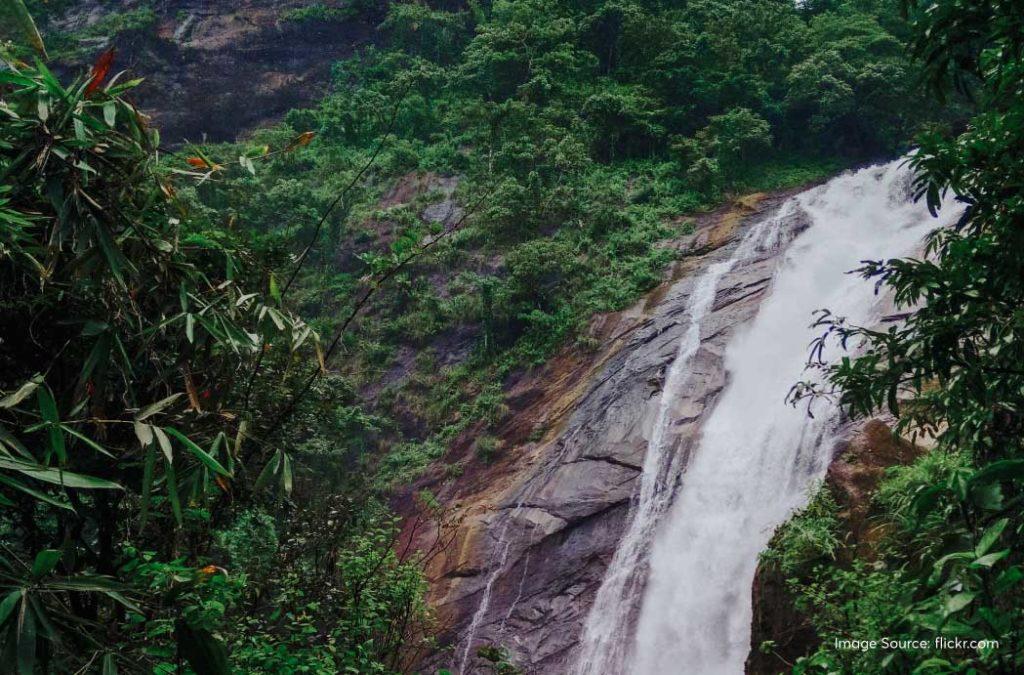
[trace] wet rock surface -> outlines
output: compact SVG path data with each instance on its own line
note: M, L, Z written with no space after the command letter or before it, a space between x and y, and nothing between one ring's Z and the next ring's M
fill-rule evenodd
M842 440L836 445L834 459L826 475L825 484L831 491L841 509L839 514L843 532L840 537L845 545L838 554L839 562L849 562L852 554L864 560L872 560L874 547L884 534L884 528L868 521L872 497L889 467L910 463L924 452L923 448L893 434L891 418L882 417L858 423L847 423ZM795 608L793 596L782 573L773 567L761 565L755 577L752 591L753 601L753 617L750 654L746 664L747 675L773 675L790 672L793 662L817 649L820 640L805 616ZM760 645L768 640L772 648L763 650Z
M277 121L290 109L315 102L329 90L332 64L376 40L376 27L387 4L381 3L380 12L352 14L351 18L290 20L289 11L317 5L312 0L215 2L199 0L166 0L153 4L157 20L149 27L122 32L112 38L87 38L79 43L85 56L61 66L76 73L109 46L117 49L116 69L128 69L133 77L145 77L145 82L134 92L137 103L154 118L165 141L172 144L187 140L231 141L248 130ZM136 9L140 4L131 0L104 2L92 0L76 4L47 28L69 34L80 33L110 16ZM342 8L347 3L325 3Z
M415 491L428 488L461 521L453 544L428 566L432 601L444 627L439 650L422 664L425 671L441 667L460 670L469 634L474 637L463 672L483 672L474 659L475 647L486 644L505 646L513 662L528 673L562 673L570 666L587 612L628 520L665 377L687 325L686 306L700 268L728 258L747 227L774 212L793 192L750 198L698 218L694 233L676 243L681 253L668 281L631 309L597 318L589 331L601 347L593 355L570 349L536 371L523 374L509 385L510 412L499 434L506 448L499 461L489 466L470 460L462 477L448 480L439 472L420 481L398 505L408 514ZM730 336L754 315L771 279L777 252L769 252L733 269L720 282L711 315L704 321L700 349L693 359L688 391L677 401L671 433L677 461L684 462L697 439L700 422L712 408L726 381L721 359ZM437 533L415 532L413 544L426 546ZM784 228L793 234L802 228L798 212ZM452 453L471 453L472 433Z

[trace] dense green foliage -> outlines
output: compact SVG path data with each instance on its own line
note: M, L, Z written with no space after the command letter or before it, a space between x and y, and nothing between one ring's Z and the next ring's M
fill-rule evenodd
M821 537L801 564L788 565L798 601L825 642L816 653L797 663L797 672L1020 672L1024 665L1024 561L1020 548L1024 534L1024 376L1022 235L1024 219L1024 17L1018 3L945 0L925 8L909 3L916 37L915 46L935 91L942 93L950 82L978 99L980 110L961 134L951 139L933 133L921 137L921 148L913 159L921 196L933 210L941 207L941 196L951 194L967 208L956 227L935 232L929 239L926 259L871 261L860 272L892 290L899 306L910 313L906 323L883 330L848 325L838 318L822 316L823 338L865 344L863 355L823 366L833 390L797 389L799 396L834 394L853 416L866 416L885 408L898 417L900 431L936 440L936 447L912 466L893 468L874 499L878 531L887 533L869 560L853 556L849 564L822 563ZM840 537L839 522L809 511L795 519L778 542L781 560L799 559L799 532L829 530ZM833 638L885 638L926 641L928 648L862 651L834 649ZM937 636L990 643L980 647L950 648L934 644Z
M373 391L374 415L397 421L384 432L393 451L381 464L378 485L414 476L470 427L483 434L504 416L500 385L511 372L540 363L571 339L583 350L594 345L580 331L594 313L624 308L657 283L676 253L661 243L688 231L684 214L716 205L736 193L796 185L824 177L846 164L901 151L915 128L947 113L922 104L902 42L905 31L894 5L886 2L836 2L803 7L771 0L677 3L619 1L580 3L505 0L452 10L415 3L393 3L380 27L386 42L335 66L335 90L318 108L292 111L281 128L258 133L250 144L216 150L226 155L279 144L301 132L317 131L316 139L297 152L269 158L255 175L230 177L201 187L195 197L206 208L232 211L240 223L266 234L267 241L317 241L294 300L310 315L344 305L382 246L397 237L419 237L431 226L459 230L435 247L435 255L408 265L372 303L358 336L346 344L344 373L354 388ZM321 230L315 228L326 205L358 175L359 180Z
M0 391L0 491L5 565L0 574L0 627L4 656L22 669L235 672L400 672L408 670L431 632L420 565L425 556L396 550L397 528L383 503L394 486L406 484L432 463L449 462L446 475L457 475L464 461L499 461L503 448L493 429L508 415L502 388L510 374L542 362L563 345L594 347L582 329L593 313L624 308L658 283L676 252L663 243L689 230L686 214L715 206L741 192L793 186L822 178L843 165L901 151L914 131L954 117L947 108L925 105L903 43L910 33L888 0L837 0L796 5L782 0L702 0L694 2L497 0L436 8L421 2L393 3L380 26L382 42L335 66L332 93L313 109L294 110L279 124L238 143L163 153L154 130L121 95L130 85L109 84L103 59L89 78L64 87L45 69L16 62L0 75ZM63 56L76 59L100 33L145 29L156 15L144 4L52 42ZM303 24L341 22L370 5L315 3L285 12L280 19ZM793 560L833 539L819 526L806 530ZM469 431L476 439L468 456L450 459L448 449ZM499 673L513 670L496 646L483 654ZM28 5L55 15L67 4ZM444 520L427 495L422 510Z
M396 528L389 515L353 486L343 499L310 487L292 467L291 448L308 433L294 428L316 410L300 407L293 418L277 413L305 366L317 374L318 334L286 309L272 268L285 260L189 207L174 186L203 173L162 168L156 150L156 135L122 94L134 84L106 84L110 60L104 57L89 76L65 87L42 65L32 68L14 63L0 75L0 308L0 497L0 598L0 661L21 673L86 670L178 672L185 662L203 673L227 672L227 644L237 671L362 672L400 669L427 617L418 565L395 554ZM245 373L253 373L262 391L259 412L245 394ZM318 424L330 425L346 413L334 405ZM191 165L232 170L197 157ZM302 509L281 500L302 493ZM251 167L252 159L242 155L232 169Z

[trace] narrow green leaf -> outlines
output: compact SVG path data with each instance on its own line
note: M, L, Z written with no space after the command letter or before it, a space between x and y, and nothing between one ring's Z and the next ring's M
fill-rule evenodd
M111 272L123 288L127 287L125 282L123 273L125 260L123 255L117 246L111 234L103 223L96 223L95 229L97 242Z
M74 511L73 507L67 503L59 501L44 493L29 487L12 478L0 474L0 484L4 484L13 489L21 491L38 500L56 507L72 511Z
M282 484L286 495L290 495L292 490L293 480L291 461L289 455L283 452L283 454Z
M945 604L945 611L947 615L955 613L961 610L973 601L975 594L970 592L962 592L948 598Z
M52 453L56 455L61 465L67 462L65 440L59 424L59 417L55 400L47 387L43 386L37 389L37 398L41 416L48 424L49 446Z
M996 563L1009 555L1010 551L1008 548L1001 551L987 554L978 558L972 563L972 567L977 568L991 568Z
M37 388L42 384L43 380L42 376L38 374L23 384L16 390L0 400L0 408L8 409L17 405L26 398L36 391Z
M174 466L171 462L167 462L165 466L165 479L167 492L173 515L179 527L183 526L183 519L177 482Z
M0 423L0 444L5 445L14 450L25 459L32 462L37 460L26 447Z
M282 295L275 275L271 272L269 279L269 289L271 297L280 305L282 301Z
M19 588L9 592L0 603L0 625L3 625L11 615L15 607L22 596L23 590Z
M147 406L143 408L135 415L134 419L140 422L157 413L162 411L171 404L183 395L181 391Z
M82 382L88 381L98 366L105 366L110 354L111 341L109 333L103 332L97 339L89 355L84 363L80 377Z
M38 553L35 557L31 573L33 577L37 581L51 572L59 561L62 553L56 549L46 549Z
M133 428L140 445L143 449L147 448L154 440L154 435L153 426L136 421L133 424Z
M109 101L103 105L103 111L104 119L107 125L113 128L115 126L116 120L117 109L114 101Z
M24 1L25 0L7 0L2 4L6 10L14 19L25 38L29 43L44 59L48 57L42 37Z
M173 449L170 441L164 430L156 426L152 426L152 429L158 441L158 443L163 453L168 464L173 464Z
M110 481L86 475L61 470L57 468L27 462L6 457L0 457L0 468L16 471L33 478L53 484L71 488L90 489L124 489L119 484Z
M167 426L165 430L168 434L179 440L199 461L212 470L224 476L230 477L230 473L214 458L190 439L175 429Z
M1003 518L991 525L984 533L979 540L974 552L976 557L980 558L985 555L992 546L997 540L1010 521L1006 518Z
M273 455L262 470L254 485L254 491L258 491L268 484L271 477L279 471L282 463L281 457L282 453L279 449Z
M27 593L23 591L17 628L17 651L18 671L20 675L34 675L36 656L36 634L34 614L31 610L27 598Z
M247 420L243 419L239 424L235 439L233 453L235 457L240 457L240 452L247 430L248 425Z
M62 431L67 433L80 440L97 452L113 459L114 455L90 438L66 425L61 424L59 426Z

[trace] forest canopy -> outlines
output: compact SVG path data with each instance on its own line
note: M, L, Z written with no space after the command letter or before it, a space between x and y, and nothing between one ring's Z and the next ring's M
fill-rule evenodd
M862 415L887 405L911 423L942 430L943 459L904 470L932 482L911 488L935 497L917 520L899 520L914 548L894 550L891 569L794 563L794 590L822 638L878 619L850 609L842 623L813 613L812 590L862 608L850 585L868 581L888 597L895 584L915 598L891 611L924 618L890 627L914 635L942 611L970 630L1011 634L1021 624L1017 586L1019 397L1014 345L1020 132L1021 26L1012 4L941 0L932 11L887 0L699 0L683 3L643 0L350 3L341 15L318 3L281 17L287 22L343 21L360 12L376 24L379 40L333 66L330 92L318 105L290 110L280 123L222 144L166 142L132 101L132 73L117 76L116 53L89 54L91 68L57 67L34 52L45 42L57 62L76 63L92 35L73 34L55 20L69 3L9 2L27 36L5 45L0 95L0 660L21 672L410 672L432 644L436 621L425 601L424 565L448 543L446 513L428 492L416 499L440 534L436 550L403 549L389 498L430 467L456 477L470 462L492 463L505 449L493 431L508 414L503 385L514 374L542 363L560 348L594 349L584 327L594 314L625 308L659 283L677 251L663 244L690 231L690 216L744 192L808 185L848 166L901 154L917 142L921 192L931 205L948 189L972 201L964 227L933 238L936 263L878 262L864 272L893 286L908 306L925 297L929 304L896 335L837 325L869 340L871 352L828 370L846 407ZM846 663L824 648L798 664L804 673L851 666L877 673L902 664ZM102 30L135 35L150 29L155 11L146 2ZM497 672L515 672L498 648L485 654ZM1014 665L983 654L975 665L1012 672ZM469 456L449 451L467 433L475 438ZM899 404L909 375L919 407ZM940 529L961 557L930 543ZM920 573L948 560L930 587Z

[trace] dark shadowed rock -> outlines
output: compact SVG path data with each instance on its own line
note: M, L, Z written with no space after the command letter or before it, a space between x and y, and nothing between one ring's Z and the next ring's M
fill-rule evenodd
M237 2L208 2L201 0L168 0L155 4L156 21L150 26L108 37L86 38L78 43L81 60L63 64L64 69L80 70L102 51L113 45L118 51L116 66L146 80L134 93L138 104L153 117L164 139L172 144L187 140L229 141L250 130L279 120L289 109L317 102L331 87L331 65L376 40L376 28L387 3L371 14L355 12L350 19L288 21L289 11L317 4L309 0L241 0ZM106 18L141 6L132 0L105 3L91 0L75 4L46 27L50 33L78 34ZM341 7L347 3L326 3Z

